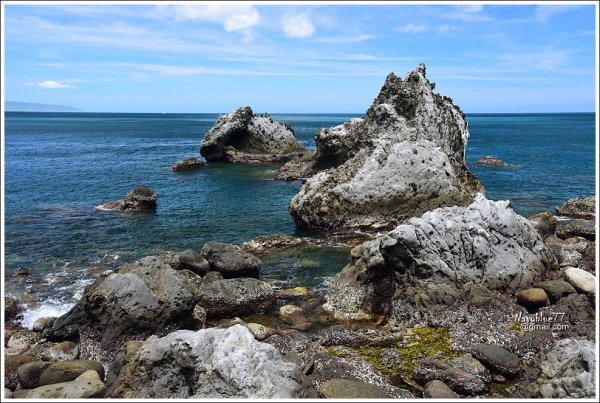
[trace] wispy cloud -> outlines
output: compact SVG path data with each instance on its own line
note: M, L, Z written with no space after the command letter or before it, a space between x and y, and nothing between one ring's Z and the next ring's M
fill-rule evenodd
M558 15L578 8L577 5L563 5L545 4L543 5L539 5L535 8L534 13L534 19L538 22L544 23Z
M482 11L484 6L481 4L470 4L466 5L459 5L455 6L457 10L458 10L465 13L477 13Z
M375 38L375 35L363 34L359 34L355 35L348 35L340 36L324 37L320 39L320 42L327 43L355 43L367 41Z
M261 20L261 16L259 12L253 5L240 3L232 4L225 4L221 3L211 4L194 4L189 3L185 4L167 5L162 4L157 6L160 11L168 15L169 13L176 21L205 21L222 24L224 29L228 32L250 29L258 24Z
M460 30L457 26L452 25L448 24L445 24L438 27L438 31L442 33L456 32Z
M306 14L302 13L295 13L293 14L287 14L282 17L281 21L281 25L284 33L286 37L293 38L304 38L309 37L313 35L316 29L314 25Z
M48 81L36 82L28 82L24 84L27 86L33 86L44 89L76 89L77 87L70 84L64 83L58 82L60 81L46 80Z
M425 25L409 23L409 24L403 26L397 29L401 32L414 33L419 33L426 32L429 28Z

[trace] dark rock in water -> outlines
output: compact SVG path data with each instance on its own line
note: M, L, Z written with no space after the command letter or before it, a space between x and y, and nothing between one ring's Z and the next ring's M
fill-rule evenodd
M317 397L307 378L302 373L302 366L284 360L279 352L273 346L256 341L250 332L241 324L224 329L213 328L196 331L180 330L161 338L152 337L138 347L130 356L124 364L113 384L107 397L118 398L156 398L160 399L173 398L188 398L279 399L312 398ZM144 375L140 376L142 370Z
M328 287L324 308L339 318L358 319L366 313L385 312L397 288L399 298L414 299L413 295L450 305L464 294L466 285L482 286L490 290L518 289L526 287L539 280L545 271L557 266L554 257L530 222L514 212L506 201L492 202L479 194L469 207L450 207L437 209L411 220L385 235L380 236L352 250L353 262L336 275ZM407 292L409 287L418 292Z
M551 302L553 303L564 297L577 292L574 287L570 284L562 280L550 280L542 282L536 284L535 287L540 288L544 290L548 296Z
M173 165L171 169L174 172L180 172L185 171L196 170L204 167L205 163L198 159L193 157L189 157L182 160Z
M537 361L540 361L541 373L538 379L527 387L527 397L532 398L555 399L559 398L580 399L588 399L596 397L595 373L596 369L596 345L591 341L586 340L564 339L556 342L554 346L548 351L541 353Z
M315 152L311 151L308 151L301 157L290 161L284 164L278 171L275 179L284 181L301 180L305 180L316 174L318 170L315 165L314 160L315 156Z
M256 256L244 251L236 245L212 241L205 243L201 251L201 256L206 259L209 263L211 270L220 272L224 278L249 277L258 277L261 265L261 261Z
M44 331L44 337L61 340L81 338L81 357L104 361L111 361L123 342L132 338L147 337L152 334L165 334L171 326L182 326L189 320L197 299L188 281L158 257L150 256L141 259L135 263L122 266L114 273L99 277L94 284L87 287L81 300L66 314L56 320L53 327Z
M146 186L144 185L138 185L123 198L124 199L104 204L100 206L101 209L110 210L127 211L125 212L151 211L155 210L157 205L157 198L156 193Z
M517 293L516 297L519 304L524 306L528 308L539 308L547 305L549 301L549 298L544 289L540 288L531 288L529 289L523 290Z
M379 94L363 119L353 119L337 127L322 130L316 135L317 150L313 165L319 172L305 181L300 191L291 201L289 211L298 226L316 228L365 228L373 230L392 227L412 217L441 206L470 204L476 191L482 191L482 186L464 163L465 146L469 135L463 112L448 98L432 92L434 85L425 77L425 65L420 65L403 80L392 73L388 75Z
M499 373L509 378L514 378L519 373L521 364L520 363L520 359L514 354L499 346L487 344L478 344L472 347L472 354L476 359L480 361L491 370Z
M569 217L574 218L589 220L595 220L595 196L585 198L580 198L570 199L565 203L557 208L556 210L558 214Z
M13 324L19 321L22 317L22 313L24 309L15 298L5 297L4 300L4 321L9 324Z
M442 381L450 387L454 392L466 395L478 395L485 391L486 387L485 383L476 376L461 369L455 368L448 364L442 361L434 359L425 359L418 364L413 373L413 377L419 384L424 385L434 380L438 380Z
M557 227L558 221L555 216L551 213L547 212L542 212L528 218L541 235L544 240L555 233Z
M200 147L200 152L207 161L225 161L242 163L285 162L305 153L307 149L299 144L294 135L294 131L289 125L276 122L268 115L255 116L250 107L242 107L235 111L219 117L217 121L203 137Z
M443 382L438 380L432 380L424 385L423 397L430 399L458 399L460 396L457 394L449 387Z
M562 239L566 239L572 237L582 237L587 239L591 241L595 241L595 221L579 219L575 219L571 220L559 221L557 227L556 232L556 236Z
M21 276L27 276L31 273L30 272L29 268L25 267L20 267L15 271L14 276L20 277Z
M487 156L481 158L477 160L476 164L478 165L482 165L500 167L504 167L508 165L505 162L500 159L493 157Z
M346 379L332 379L322 384L319 390L320 395L327 399L368 399L375 398L384 399L389 397L384 390L374 385L362 381Z
M222 318L240 316L263 312L275 302L275 294L273 289L265 282L252 278L234 278L214 281L203 285L200 291L200 298L197 304L203 307L206 311L208 318Z

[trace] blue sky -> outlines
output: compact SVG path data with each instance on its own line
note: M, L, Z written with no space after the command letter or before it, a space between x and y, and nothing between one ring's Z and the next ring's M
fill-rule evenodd
M421 62L426 63L428 79L437 83L436 91L452 98L466 113L595 111L596 10L594 4L539 4L436 4L397 5L339 4L114 4L4 4L4 30L5 100L68 105L90 111L135 112L226 112L247 104L258 112L364 112L377 94L389 71L403 76Z

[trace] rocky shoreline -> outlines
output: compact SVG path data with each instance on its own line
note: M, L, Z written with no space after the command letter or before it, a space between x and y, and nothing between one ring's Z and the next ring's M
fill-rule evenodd
M4 397L16 399L45 398L252 398L256 399L365 398L590 398L595 396L596 267L595 198L569 200L554 212L543 212L527 219L516 214L508 201L488 201L481 185L463 160L469 130L462 111L448 98L432 92L435 85L426 78L423 64L402 79L391 73L365 117L317 133L317 150L313 154L298 144L291 129L266 115L255 116L249 106L220 117L202 140L201 153L206 160L239 163L287 162L277 175L280 180L302 179L303 187L288 208L298 226L323 230L323 237L299 238L279 234L263 235L239 245L210 241L197 250L169 251L140 259L98 276L66 315L38 319L31 330L20 327L20 302L5 298ZM349 264L332 279L325 292L262 277L262 258L291 251L336 246L351 247ZM144 212L156 208L156 192L140 186L123 199L103 205L107 209ZM173 171L202 168L203 160L186 160Z

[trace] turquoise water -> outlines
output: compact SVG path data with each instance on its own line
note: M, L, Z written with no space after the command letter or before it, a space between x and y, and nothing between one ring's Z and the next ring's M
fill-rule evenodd
M175 174L169 171L172 164L185 157L197 155L201 137L218 117L214 114L107 114L85 113L14 113L5 115L5 272L8 278L20 265L30 268L32 275L21 281L8 281L8 293L30 292L39 301L50 298L73 302L82 285L90 282L99 270L112 268L145 255L167 250L199 249L204 242L211 240L240 243L262 234L281 233L306 236L311 234L297 231L287 211L289 200L299 191L300 183L274 181L276 166L239 166L214 163L199 171ZM467 115L471 134L467 152L467 162L486 187L486 195L492 199L512 199L516 212L526 215L553 208L569 198L595 194L595 118L594 114L535 114L531 115ZM347 250L325 250L293 254L264 260L263 275L302 285L319 286L348 262ZM158 193L158 210L150 214L128 214L95 210L93 206L120 198L140 182L149 186ZM358 115L273 114L274 119L291 124L300 142L314 149L314 135L321 128L334 126ZM477 159L488 154L517 166L512 168L492 168L473 165Z

